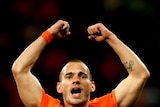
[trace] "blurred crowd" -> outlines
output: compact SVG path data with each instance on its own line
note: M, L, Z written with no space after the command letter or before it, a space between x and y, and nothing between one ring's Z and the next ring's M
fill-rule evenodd
M68 59L77 58L84 60L86 62L93 73L93 78L96 80L97 90L91 97L99 96L109 91L124 77L126 73L118 58L111 49L103 44L88 41L86 30L87 26L99 21L106 25L132 48L140 57L145 63L151 72L151 76L146 85L141 97L135 105L135 107L160 107L160 87L159 80L160 70L159 66L160 42L159 23L160 25L159 14L160 9L159 6L158 1L152 0L81 0L77 1L65 0L1 0L0 3L0 76L0 100L2 107L24 107L24 106L19 97L11 71L11 67L13 62L24 48L36 38L45 30L58 19L67 20L71 25L72 36L67 39L52 43L48 46L42 54L33 71L41 81L43 85L50 94L56 97L60 97L56 92L55 85L57 80L57 76L62 66Z

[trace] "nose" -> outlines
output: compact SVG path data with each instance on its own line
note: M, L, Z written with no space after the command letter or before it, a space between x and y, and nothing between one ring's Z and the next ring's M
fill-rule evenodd
M78 76L74 76L73 80L73 84L80 84L80 80Z

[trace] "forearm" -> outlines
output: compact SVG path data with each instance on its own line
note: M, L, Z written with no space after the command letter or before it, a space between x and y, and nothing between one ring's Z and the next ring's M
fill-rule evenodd
M119 84L115 89L117 104L118 102L119 107L127 107L133 105L141 93L148 78L149 78L150 74L148 70L144 64L139 58L131 49L115 36L113 34L107 41L107 42L113 49L116 52L120 59L127 71L129 75L123 80L119 83Z
M116 52L120 59L122 63L128 72L130 74L135 77L140 77L145 78L149 76L149 73L145 65L144 64L134 52L120 40L114 35L110 36L106 41L113 49Z
M47 45L45 40L40 36L41 37L39 37L28 46L20 55L16 60L13 65L12 67L12 71L20 72L24 71L22 72L26 72L30 70L36 62L40 54L46 45Z
M113 33L105 27L102 23L99 23L88 27L89 39L94 40L98 42L104 42L104 41L112 47L112 48L119 57L122 63L126 69L129 75L123 80L119 83L119 84L115 89L115 94L117 103L119 107L127 107L133 104L140 94L144 86L147 79L149 78L150 74L147 68L137 55L126 45Z
M50 43L53 38L62 38L66 37L71 34L70 33L69 30L69 26L68 22L61 20L59 20L44 32L24 50L16 60L13 65L12 67L12 71L14 78L16 82L17 87L19 94L20 97L25 106L30 107L39 107L41 103L42 91L42 87L40 83L36 77L30 72L32 68L36 62L40 55L43 50L48 43ZM63 31L63 35L62 33Z
M41 36L39 37L26 48L22 53L16 60L13 65L12 68L13 73L16 72L16 73L19 72L26 72L30 71L33 66L36 62L40 54L44 48L48 43L50 43L53 38L64 38L70 35L69 29L70 27L68 23L68 22L61 20L59 20L49 28L44 32L43 32Z

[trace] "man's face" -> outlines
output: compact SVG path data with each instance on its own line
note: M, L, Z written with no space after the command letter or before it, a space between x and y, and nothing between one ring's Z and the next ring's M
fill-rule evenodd
M95 90L95 86L93 81L90 81L90 77L88 68L85 64L78 62L70 62L64 67L62 71L61 78L62 81L57 84L57 91L63 95L64 103L70 104L72 105L76 105L86 103L90 98L90 93L94 91Z

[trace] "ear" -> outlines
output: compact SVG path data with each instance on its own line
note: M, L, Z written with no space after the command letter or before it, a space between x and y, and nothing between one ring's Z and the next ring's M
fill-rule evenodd
M62 89L61 82L57 82L56 88L58 93L62 93Z
M91 92L94 92L96 89L95 82L93 81L91 81Z

